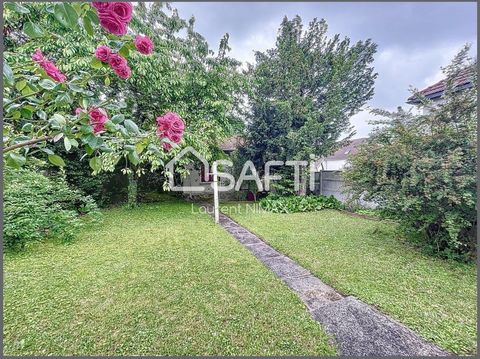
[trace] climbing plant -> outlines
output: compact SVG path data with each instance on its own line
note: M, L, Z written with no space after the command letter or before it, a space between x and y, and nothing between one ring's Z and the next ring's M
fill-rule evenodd
M44 157L55 166L64 167L66 162L55 150L54 144L62 143L66 152L79 148L89 159L89 164L94 173L113 169L118 161L123 158L127 164L137 165L147 161L154 169L163 165L163 159L169 157L168 152L182 142L185 121L175 114L175 120L164 123L161 132L159 123L152 115L150 129L140 128L128 114L126 99L103 88L140 75L135 72L135 65L154 52L153 42L146 36L133 33L129 27L133 14L133 5L127 2L118 2L66 3L6 3L4 13L6 42L3 77L4 81L4 144L3 151L6 164L19 169L28 161ZM77 53L67 53L69 64L50 44L57 40L61 41L65 33L73 34L68 38L81 44L90 44L90 49ZM134 62L130 61L133 51L142 55ZM95 50L91 51L92 44L96 44ZM84 68L87 57L88 69Z
M245 85L238 61L228 57L228 34L222 39L217 52L212 51L203 37L194 30L194 19L183 20L168 3L137 4L133 7L128 3L24 3L8 4L4 10L5 26L5 101L4 111L7 125L5 135L6 160L10 166L19 167L32 158L44 158L61 167L70 158L80 158L82 163L89 161L94 174L120 167L127 175L133 170L136 174L129 176L131 182L147 171L158 171L184 145L192 145L208 159L219 154L218 143L242 127L241 94ZM158 130L161 124L156 120L171 113L184 123L182 131ZM180 174L186 174L181 162L177 169Z

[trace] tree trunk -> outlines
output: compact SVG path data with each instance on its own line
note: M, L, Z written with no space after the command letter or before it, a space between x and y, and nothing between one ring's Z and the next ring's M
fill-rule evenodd
M304 171L300 171L299 182L300 180L298 195L303 196L305 196L307 192L307 179L308 177L306 172Z
M128 174L128 201L127 203L128 207L133 208L137 206L137 180L135 174L132 172Z

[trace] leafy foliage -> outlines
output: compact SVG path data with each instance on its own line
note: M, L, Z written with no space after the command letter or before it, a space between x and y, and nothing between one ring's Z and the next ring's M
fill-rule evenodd
M155 44L157 55L148 57L146 61L139 62L136 70L141 76L134 77L120 88L131 105L133 117L144 127L148 125L149 118L156 113L173 110L181 115L186 121L190 131L186 139L187 143L203 153L208 158L218 150L218 145L225 137L242 128L242 94L245 87L244 77L240 70L240 62L227 56L228 48L228 34L223 38L216 53L211 49L203 36L195 31L195 19L184 20L168 3L153 3L148 7L143 3L138 3L132 25L136 31L147 34ZM134 59L138 54L132 53Z
M40 173L26 169L15 170L6 167L4 173L4 220L3 235L4 247L12 249L22 249L27 242L40 240L46 237L68 240L74 239L75 230L83 223L78 216L85 215L92 217L98 214L97 206L91 197L83 196L80 192L69 187L63 177L48 177Z
M400 108L394 113L378 110L374 112L385 118L376 122L381 125L357 154L350 159L350 165L345 174L346 180L354 196L377 202L384 211L393 215L401 221L403 230L434 251L449 256L474 252L477 221L475 207L477 195L476 190L476 138L477 111L476 70L467 55L468 45L455 58L451 64L443 69L446 76L446 88L442 103L438 105L420 96L422 114L407 112ZM461 72L466 72L472 77L473 85L471 89L460 91L455 87L455 82Z
M228 34L223 38L216 54L211 50L203 37L194 30L194 19L186 20L180 18L175 10L165 3L154 3L147 7L142 3L135 4L129 34L122 36L109 35L99 27L96 11L88 2L71 4L31 3L10 5L4 10L6 42L4 78L6 82L4 115L6 120L4 143L8 146L44 136L43 141L8 152L5 158L8 164L18 168L24 165L29 157L44 157L57 166L66 165L68 182L78 184L97 199L105 195L97 184L101 178L104 187L111 177L100 173L111 171L126 173L135 172L130 178L134 181L150 171L160 177L166 176L161 168L185 145L193 146L208 159L219 154L218 144L244 125L240 119L244 78L239 69L240 62L228 57ZM184 139L180 145L167 152L159 146L168 139L159 140L155 134L155 118L166 111L175 111L181 115L187 126ZM109 66L92 56L99 45L105 45L126 58L132 69L132 77L122 81L114 75ZM69 76L66 84L58 84L50 80L31 60L31 54L39 47ZM106 132L100 135L93 133L86 114L74 115L75 107L102 107L108 112L109 120L105 125ZM155 46L153 55L145 56L135 50L131 32L149 35ZM89 186L80 177L90 171L101 177L93 180L96 186ZM181 174L186 174L184 165L192 159L185 156L175 169ZM25 24L31 22L42 30L33 37L31 30L25 31ZM62 16L66 10L76 19L68 26L69 17ZM73 158L80 162L72 165L67 162Z
M153 131L139 131L133 121L119 113L128 106L121 97L114 101L106 89L107 84L124 81L116 77L110 80L112 72L108 65L93 57L94 48L102 43L107 44L116 52L126 55L122 48L134 49L132 35L115 36L100 28L97 14L89 2L79 3L30 3L7 5L4 11L6 41L4 83L4 157L8 165L18 168L24 165L28 158L44 156L54 165L64 167L65 161L54 150L53 144L62 141L67 152L78 148L90 158L89 163L94 173L112 169L121 158L149 162L155 167L161 166L158 145L162 142ZM51 77L44 68L31 59L36 48L41 48L49 61L54 58L55 62L66 74L67 80L63 82ZM86 111L93 108L105 108L110 118L105 124L105 133L95 133L87 113L74 114L74 108L82 108Z
M82 160L82 155L80 151L72 151L66 152L64 148L60 148L55 150L64 158L66 165L63 169L66 180L70 186L79 190L83 193L92 197L99 207L105 207L113 203L115 198L114 194L122 191L118 186L108 186L116 174L123 176L119 171L111 172L101 172L94 176L90 175L92 170L88 162L89 161ZM59 143L56 147L62 147Z
M267 211L278 213L289 213L304 212L319 211L325 209L337 209L341 208L341 203L334 196L316 196L312 195L306 196L280 196L271 194L259 201L261 208Z

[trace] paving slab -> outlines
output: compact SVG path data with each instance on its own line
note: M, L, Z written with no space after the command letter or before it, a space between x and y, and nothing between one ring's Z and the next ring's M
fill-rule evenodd
M313 311L313 317L322 324L328 333L332 334L342 355L351 356L389 356L393 355L406 356L443 356L448 354L434 345L425 341L405 326L381 313L369 305L349 296Z
M305 277L310 275L310 272L289 258L283 255L275 257L266 258L263 262L266 266L270 268L277 276L284 280L288 279Z
M253 243L248 245L247 247L250 252L252 252L252 254L263 262L264 261L271 258L278 257L282 256L282 254L271 247L267 245L263 242L258 242L260 243Z

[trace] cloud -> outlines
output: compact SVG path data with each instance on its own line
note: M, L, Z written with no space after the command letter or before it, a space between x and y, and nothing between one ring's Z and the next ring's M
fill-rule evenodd
M420 49L409 49L404 47L394 46L387 47L380 50L375 58L374 65L376 70L379 74L378 78L376 82L374 99L371 101L371 105L383 107L393 107L404 104L405 100L410 96L409 89L412 86L420 89L430 85L442 78L440 70L440 67L448 64L456 53L463 47L464 41L441 44Z
M368 137L369 133L375 127L368 123L375 117L371 114L370 114L368 109L365 109L350 118L350 122L354 127L356 132L353 138L361 138Z
M462 41L457 43L447 43L422 49L410 49L398 46L387 47L379 51L375 57L374 65L376 70L379 74L375 86L375 95L369 102L369 107L374 108L380 108L393 111L399 106L406 108L412 108L405 102L410 95L409 89L411 86L421 89L435 83L444 77L439 67L447 65L464 44ZM365 110L351 117L351 122L357 132L354 138L366 137L374 127L367 122L375 117L366 110Z
M232 41L230 43L232 49L231 56L243 62L254 63L254 55L255 51L264 51L270 48L274 47L277 35L277 31L279 26L278 22L272 20L264 23L260 26L254 32L250 32L242 38L231 37Z

